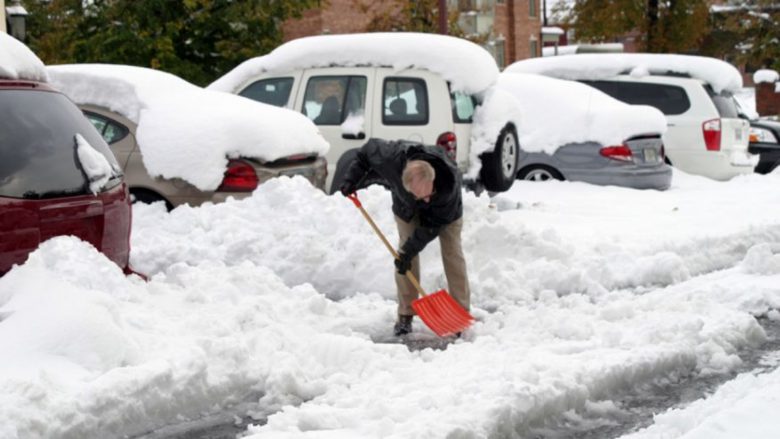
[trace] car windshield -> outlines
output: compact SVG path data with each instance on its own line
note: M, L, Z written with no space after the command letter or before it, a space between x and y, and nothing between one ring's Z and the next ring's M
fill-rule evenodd
M75 135L80 133L92 147L105 156L111 166L115 171L111 181L105 186L104 190L116 186L121 180L120 168L105 142L74 104L61 94L48 91L7 89L0 91L0 196L16 198L36 199L90 193L87 179L77 158Z

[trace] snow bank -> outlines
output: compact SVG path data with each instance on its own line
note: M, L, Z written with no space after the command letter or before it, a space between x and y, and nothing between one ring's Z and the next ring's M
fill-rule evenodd
M498 73L498 68L493 58L485 49L465 39L433 34L395 32L315 36L295 39L280 46L267 55L246 61L210 85L209 89L234 93L250 79L265 72L284 73L298 69L334 66L387 66L399 71L410 68L425 69L438 74L451 83L451 90L473 94L482 92L494 82Z
M662 74L668 72L686 74L704 81L711 85L716 92L727 90L735 92L742 88L742 76L732 64L713 58L684 55L656 54L579 54L571 56L535 58L516 62L506 68L505 72L544 74L562 79L583 80L592 80L605 79L622 74L631 74L639 77L651 74Z
M46 82L48 78L43 62L24 44L4 32L0 32L0 78L19 79Z
M467 258L477 324L445 350L409 351L404 345L372 343L389 335L396 311L390 257L352 204L339 195L327 196L299 177L274 179L258 188L250 198L194 208L184 206L167 213L162 205L134 205L132 263L152 276L149 282L123 276L120 269L90 246L69 236L50 240L0 280L0 407L0 438L65 437L93 438L135 436L160 426L242 406L267 423L250 428L251 438L336 437L375 438L485 437L533 437L533 426L572 411L616 407L609 398L614 392L679 375L721 373L739 366L738 350L766 339L753 315L776 315L780 304L780 275L758 262L778 250L762 244L780 242L780 206L774 201L779 175L741 177L725 183L676 173L672 189L660 192L562 182L543 184L522 182L494 199L465 194L463 244ZM393 243L397 239L389 192L374 186L359 193L362 202ZM423 252L423 286L430 290L444 285L439 250L435 243ZM776 377L749 391L776 392ZM423 341L433 336L416 321L414 335ZM733 405L724 398L719 414Z
M202 190L215 190L221 182L229 159L241 156L270 161L296 154L313 153L324 155L329 146L313 123L297 112L264 104L233 95L204 90L168 73L138 67L94 64L51 66L47 68L53 85L79 104L86 104L104 107L123 115L137 123L136 138L143 155L144 166L151 175L167 178L181 178Z

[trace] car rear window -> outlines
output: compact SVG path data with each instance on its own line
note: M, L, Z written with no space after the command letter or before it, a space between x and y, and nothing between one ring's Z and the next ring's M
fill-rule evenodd
M0 91L0 196L18 198L37 199L90 193L87 179L77 158L75 135L80 134L98 151L104 155L115 170L119 169L117 162L100 135L72 102L57 92L8 89ZM112 188L121 182L118 171L116 176L103 190Z
M616 99L632 105L648 105L656 108L666 115L677 115L685 113L692 106L687 94L683 88L678 86L662 84L615 81L581 81L592 86L609 95Z
M739 118L739 110L733 94L727 91L723 91L720 93L715 93L711 87L705 85L705 89L715 105L721 117L728 118Z

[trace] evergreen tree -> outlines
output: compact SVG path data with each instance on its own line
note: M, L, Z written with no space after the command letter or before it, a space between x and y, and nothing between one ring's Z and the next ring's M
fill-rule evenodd
M155 68L170 72L199 85L205 85L248 58L269 52L282 42L281 23L288 18L300 16L303 10L319 3L313 0L88 0L27 0L24 5L30 13L29 46L48 64L97 62L134 65Z

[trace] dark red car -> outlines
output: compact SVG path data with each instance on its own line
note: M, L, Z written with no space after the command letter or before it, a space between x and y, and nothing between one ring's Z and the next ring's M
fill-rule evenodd
M72 235L90 243L127 271L130 245L131 213L130 197L118 164L111 151L92 125L69 99L43 82L0 79L0 275L5 274L15 264L22 264L29 254L47 239L61 235ZM104 156L115 172L95 195L90 189L89 178L78 157L76 137L79 133L96 150Z

